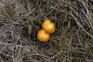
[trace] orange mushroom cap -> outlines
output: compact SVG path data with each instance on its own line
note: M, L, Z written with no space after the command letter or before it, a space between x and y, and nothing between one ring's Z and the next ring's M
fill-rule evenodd
M49 20L47 19L43 22L42 27L43 29L49 33L50 33L50 34L55 32L55 24Z
M38 40L40 40L42 42L47 42L50 38L50 34L48 33L43 29L42 29L38 31L37 36Z

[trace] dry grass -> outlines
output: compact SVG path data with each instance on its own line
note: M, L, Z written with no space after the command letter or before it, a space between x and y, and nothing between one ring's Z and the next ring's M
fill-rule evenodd
M93 62L93 1L91 0L0 0L0 62ZM54 22L56 26L56 30L55 34L52 34L50 39L49 42L43 43L39 42L37 39L36 35L38 30L41 29L41 25L44 19L49 19L53 22ZM8 16L3 16L5 14Z

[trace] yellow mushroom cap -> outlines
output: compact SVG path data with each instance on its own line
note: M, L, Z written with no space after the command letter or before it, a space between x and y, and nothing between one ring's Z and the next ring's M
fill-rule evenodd
M47 19L43 22L42 27L45 31L46 30L49 34L50 32L50 34L55 32L55 27L54 23Z
M48 33L43 29L42 29L38 31L37 36L38 40L40 40L42 42L47 42L50 38L50 34Z

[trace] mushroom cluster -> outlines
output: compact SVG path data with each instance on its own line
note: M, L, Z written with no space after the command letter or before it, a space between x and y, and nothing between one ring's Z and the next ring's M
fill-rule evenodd
M54 33L55 31L55 24L48 19L46 19L42 24L42 29L38 31L37 36L38 40L42 42L47 42L50 38L50 34Z

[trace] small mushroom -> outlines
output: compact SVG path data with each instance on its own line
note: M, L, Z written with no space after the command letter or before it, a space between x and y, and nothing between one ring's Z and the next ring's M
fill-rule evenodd
M45 31L46 31L51 34L55 32L55 27L54 23L47 19L43 22L42 27Z
M48 33L43 29L42 29L38 31L37 36L38 40L42 42L47 42L50 38L50 34Z

